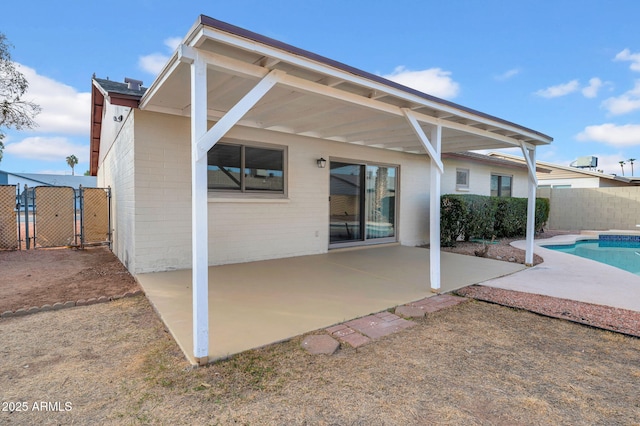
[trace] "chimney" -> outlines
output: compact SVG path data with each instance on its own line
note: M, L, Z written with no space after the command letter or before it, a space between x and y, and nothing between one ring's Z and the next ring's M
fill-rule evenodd
M128 89L133 90L140 91L143 83L141 80L132 79L132 78L125 77L124 81L128 84Z

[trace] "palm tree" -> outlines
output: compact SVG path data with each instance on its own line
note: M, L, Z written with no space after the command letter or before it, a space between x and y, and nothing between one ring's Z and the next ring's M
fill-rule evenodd
M621 165L622 172L622 176L624 176L624 166L625 162L623 161L619 161L620 167Z
M74 168L78 163L78 159L75 155L71 155L67 157L66 156L66 161L69 166L72 170L72 175L74 175Z
M630 163L631 167L631 174L632 172L631 176L634 176L634 171L633 167L634 161L637 159L633 158L628 159L630 160L626 160Z

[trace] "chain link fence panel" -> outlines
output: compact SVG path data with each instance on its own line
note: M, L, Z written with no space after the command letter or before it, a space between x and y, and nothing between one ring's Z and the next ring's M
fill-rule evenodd
M35 188L35 242L37 247L49 247L72 246L77 245L76 240L76 199L74 187L57 187L39 186Z
M18 234L16 208L16 185L0 185L0 249L7 250L14 250L18 248Z
M109 226L109 191L102 188L81 188L80 192L82 200L82 244L104 243L109 241L110 237Z

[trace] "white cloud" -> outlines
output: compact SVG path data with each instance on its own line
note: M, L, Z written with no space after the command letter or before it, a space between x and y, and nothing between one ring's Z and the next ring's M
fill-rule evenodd
M578 80L572 80L570 82L550 87L536 91L535 94L542 97L547 98L554 98L564 96L569 94L578 90L580 85Z
M140 56L138 65L141 69L151 74L158 75L162 69L169 59L169 56L158 53L154 53L146 56Z
M74 88L39 74L34 69L24 65L16 64L19 69L24 75L29 83L29 88L25 98L41 106L42 110L34 119L38 125L34 130L38 132L45 132L71 134L88 135L90 124L90 92L79 92Z
M182 38L180 37L171 37L166 39L165 39L163 43L172 51L175 51L177 48L182 42Z
M599 78L595 77L589 80L589 86L587 86L582 89L582 93L585 97L589 98L593 98L597 97L599 89L603 86L604 83Z
M604 123L606 124L588 126L575 137L580 141L588 141L599 142L620 147L640 145L640 124L617 125L612 123Z
M143 70L151 74L155 75L159 74L162 69L169 60L170 56L166 54L156 52L148 55L140 56L138 62L138 66ZM164 40L163 43L171 52L175 51L180 43L182 42L182 38L176 37L171 37Z
M614 61L631 61L630 69L634 71L640 71L640 53L631 53L629 49L625 49L620 52L615 56Z
M630 90L617 97L611 97L602 102L602 106L609 111L610 114L615 115L619 115L628 113L638 109L640 109L640 80L637 80L633 89Z
M4 152L22 158L34 160L49 161L57 161L66 162L66 157L72 154L79 158L79 163L83 163L88 162L89 149L89 145L74 144L68 138L62 137L42 137L37 136L33 137L28 137L19 142L7 143Z
M517 75L522 71L518 68L514 68L507 71L502 74L495 76L495 79L499 81L505 81Z
M404 66L397 66L392 73L381 76L383 77L433 96L450 99L456 97L459 93L460 89L459 84L451 78L451 72L445 71L439 68L432 68L424 70L414 71L406 69Z

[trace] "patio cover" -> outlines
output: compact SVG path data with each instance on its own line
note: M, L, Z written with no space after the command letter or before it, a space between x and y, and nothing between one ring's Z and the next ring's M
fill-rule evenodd
M445 152L521 147L529 169L529 200L527 238L527 263L533 262L533 235L536 181L535 168L535 148L553 141L551 137L507 121L440 99L318 55L217 20L201 15L160 74L140 100L140 109L190 117L192 145L192 212L194 357L201 362L207 362L208 342L207 152L235 125L384 149L428 155L431 163L430 182L430 280L433 291L440 289L440 181L443 170L441 154ZM216 122L209 130L208 121Z

